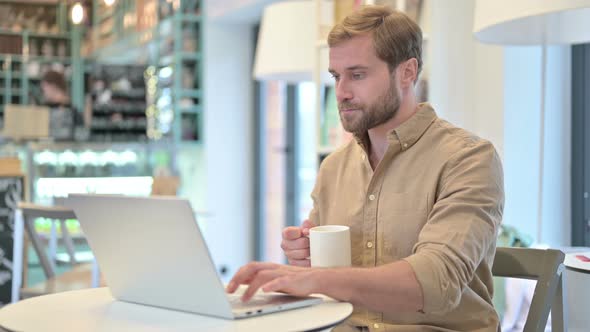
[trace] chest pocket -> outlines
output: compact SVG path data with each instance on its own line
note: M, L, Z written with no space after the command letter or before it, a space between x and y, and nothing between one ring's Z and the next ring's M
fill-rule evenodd
M380 197L377 215L377 234L378 238L377 247L377 253L379 264L384 264L395 261L408 256L412 254L412 249L414 245L418 240L419 233L426 223L428 214L428 194L412 192L406 192L404 193L389 193Z

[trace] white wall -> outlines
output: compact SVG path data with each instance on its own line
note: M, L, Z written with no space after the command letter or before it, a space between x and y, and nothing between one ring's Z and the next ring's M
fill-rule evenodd
M508 223L516 225L538 241L552 246L569 245L571 228L570 184L571 170L571 53L568 47L550 46L547 53L547 71L545 133L543 212L542 225L538 227L537 214L539 185L538 180L540 168L539 164L541 84L541 47L507 47L505 53L506 64L505 71L506 80L505 91L505 141L511 143L506 146L505 164L507 201L504 220Z
M503 153L503 83L504 79L503 70L503 56L501 47L480 44L475 41L472 32L474 8L474 2L470 0L448 0L446 1L427 1L426 5L431 7L429 11L431 16L428 50L428 58L430 70L430 100L440 117L492 141L501 156Z
M249 23L253 24L259 21L264 7L267 5L276 2L283 1L285 0L207 0L208 10L207 14L214 20L218 22L238 23Z
M247 24L224 24L208 21L205 25L205 62L204 71L205 135L204 139L207 168L207 210L211 215L205 232L210 251L217 266L223 265L229 267L225 280L236 272L237 268L253 259L254 247L252 243L254 226L252 218L254 204L252 172L253 162L253 83L251 77L251 68L253 61L253 28Z
M469 124L472 114L466 110L474 109L475 101L475 70L475 45L469 32L472 19L473 6L469 0L450 0L443 3L435 0L429 2L432 7L431 12L431 23L428 56L430 60L430 94L429 98L440 116L457 125L463 127Z
M543 198L544 207L543 212L544 217L543 226L542 241L554 246L571 244L571 116L571 81L572 77L571 70L571 46L552 46L548 48L546 109L545 128L545 168L544 182L547 189Z
M506 65L504 69L507 78L505 84L505 138L506 142L511 142L507 146L504 159L505 177L506 203L504 214L504 223L519 227L519 229L532 236L536 236L537 232L537 210L538 176L539 138L538 134L539 122L538 112L540 103L539 85L540 79L540 57L534 52L537 48L515 47L508 47L505 52L506 56Z

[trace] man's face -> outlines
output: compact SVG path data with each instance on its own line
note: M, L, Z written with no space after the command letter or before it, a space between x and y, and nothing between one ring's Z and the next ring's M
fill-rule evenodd
M41 88L43 95L44 98L46 102L55 102L57 97L55 96L60 96L60 91L61 91L56 85L46 82L41 82Z
M400 106L401 100L400 94L394 73L390 72L387 63L378 58L373 47L372 38L369 34L352 38L335 46L330 49L330 71L335 78L336 94L341 121L344 128L349 132L361 134L390 120L396 113Z

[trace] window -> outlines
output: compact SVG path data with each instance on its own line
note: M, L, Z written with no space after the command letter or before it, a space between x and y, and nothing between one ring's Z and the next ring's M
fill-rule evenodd
M575 45L572 50L572 246L590 246L590 124L590 44Z

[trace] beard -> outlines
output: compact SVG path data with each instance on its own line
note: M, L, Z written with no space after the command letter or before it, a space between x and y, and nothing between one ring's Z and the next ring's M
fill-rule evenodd
M399 109L401 104L401 100L396 88L393 76L390 81L389 88L372 104L368 105L345 102L340 103L338 106L339 110L348 109L354 109L359 110L352 112L355 114L345 114L341 111L339 112L342 125L345 130L356 135L362 135L370 129L385 123L395 116Z

